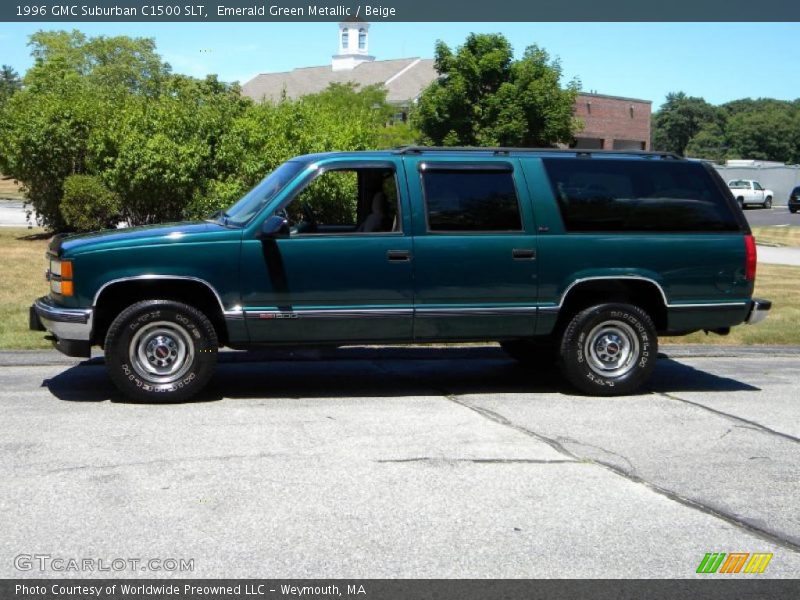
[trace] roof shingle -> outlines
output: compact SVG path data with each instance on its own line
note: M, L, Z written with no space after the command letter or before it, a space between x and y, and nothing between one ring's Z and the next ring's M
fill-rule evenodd
M345 83L352 82L362 87L377 84L384 85L387 90L387 98L389 102L400 104L413 101L437 76L432 59L404 58L399 59L364 62L349 70L333 71L331 66L325 66L298 68L288 72L259 74L242 86L242 94L258 102L279 100L284 90L288 98L293 99L309 94L321 92L332 83Z

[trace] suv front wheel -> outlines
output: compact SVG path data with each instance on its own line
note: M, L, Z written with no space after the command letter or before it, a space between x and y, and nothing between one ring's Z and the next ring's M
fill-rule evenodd
M203 313L188 305L174 301L146 300L134 304L122 311L112 323L107 333L105 345L105 361L110 378L125 395L136 400L153 401L184 401L200 391L212 376L216 364L218 341L213 325Z
M606 396L630 394L639 388L651 375L658 353L657 333L649 315L639 307L627 304L610 303L589 307L574 316L565 329L560 345L561 365L565 376L576 388L590 395Z

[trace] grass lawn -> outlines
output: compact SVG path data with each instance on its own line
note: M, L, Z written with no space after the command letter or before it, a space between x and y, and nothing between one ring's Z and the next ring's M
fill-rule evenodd
M43 275L47 267L45 256L47 239L30 239L43 232L39 229L0 228L0 256L4 267L0 283L0 349L28 349L49 348L51 343L44 341L42 333L28 331L28 308L34 299L47 293L47 285ZM667 344L699 343L729 345L741 344L750 345L800 345L800 267L772 265L759 265L755 295L772 300L773 306L768 319L754 326L743 325L733 328L729 336L707 335L701 332L687 336L662 338L661 342Z
M758 264L754 296L771 300L773 304L767 319L755 325L742 325L732 328L729 336L722 336L700 332L686 336L661 338L660 343L671 344L699 343L729 345L800 345L800 267L765 264Z
M46 294L49 289L43 275L47 267L45 256L47 240L29 238L42 233L42 229L9 228L4 227L0 229L0 261L2 265L2 275L0 275L0 349L25 349L48 348L52 345L43 339L43 333L28 331L28 308L34 299Z
M800 247L800 227L785 227L764 226L752 228L752 230L757 243L780 246L795 247Z
M3 174L0 174L0 199L6 199L21 200L23 199L23 195L18 187L12 179L4 179Z

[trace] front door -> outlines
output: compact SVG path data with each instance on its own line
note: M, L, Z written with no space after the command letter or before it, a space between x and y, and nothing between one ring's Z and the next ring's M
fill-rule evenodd
M251 341L269 343L408 341L412 338L413 307L412 242L405 186L396 173L403 167L398 160L360 162L331 160L322 164L291 197L285 199L274 213L286 217L290 225L289 237L281 239L245 239L242 246L242 281L244 312Z
M409 189L415 209L414 221L415 313L414 337L419 340L482 340L532 336L535 330L537 294L536 238L531 207L518 159L499 156L466 161L442 156L407 156L406 167Z

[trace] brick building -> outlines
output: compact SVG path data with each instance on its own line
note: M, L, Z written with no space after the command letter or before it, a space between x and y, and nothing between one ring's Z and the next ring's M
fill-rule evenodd
M576 101L575 115L583 121L585 127L576 136L576 140L570 147L589 149L650 150L651 101L591 93L580 93Z

